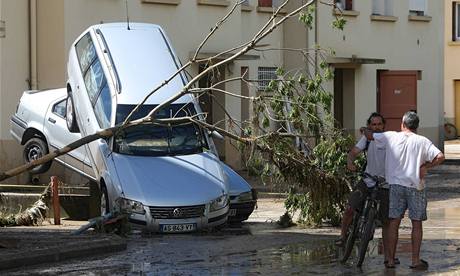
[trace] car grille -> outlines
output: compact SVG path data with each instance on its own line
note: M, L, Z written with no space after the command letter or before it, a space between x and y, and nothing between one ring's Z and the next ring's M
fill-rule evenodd
M193 218L200 217L204 215L205 205L199 205L195 206L191 206L169 207L149 207L150 211L152 217L156 219L180 219Z

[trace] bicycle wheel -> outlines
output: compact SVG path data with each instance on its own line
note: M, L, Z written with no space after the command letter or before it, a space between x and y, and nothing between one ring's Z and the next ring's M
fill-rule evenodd
M373 238L375 227L376 209L371 206L368 211L368 214L364 224L363 231L361 235L360 243L358 253L358 258L357 267L361 267L362 264L366 255L367 250L369 242Z
M344 254L342 260L342 262L346 262L350 256L357 236L360 216L358 212L354 212L352 223L349 228L348 231L344 249Z

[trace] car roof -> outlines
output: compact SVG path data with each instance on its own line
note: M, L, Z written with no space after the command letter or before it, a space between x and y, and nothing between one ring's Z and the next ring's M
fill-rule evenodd
M100 30L109 49L113 62L118 74L121 87L121 92L117 97L118 104L136 104L142 101L146 95L159 85L169 78L178 70L179 62L168 41L161 27L155 24L137 23L130 23L128 30L127 23L110 23L92 26L96 30ZM179 74L166 85L156 92L147 100L146 104L158 104L163 102L180 91L184 85L183 75ZM175 102L178 103L183 103L192 101L192 96L188 95Z

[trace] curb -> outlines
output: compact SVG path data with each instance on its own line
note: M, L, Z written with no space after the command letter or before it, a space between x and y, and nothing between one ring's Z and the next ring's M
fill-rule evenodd
M106 237L95 236L87 237L86 235L85 240L74 240L71 242L65 242L58 245L35 249L26 249L27 253L13 249L10 249L15 253L8 254L8 252L1 253L0 266L0 270L3 270L15 268L61 261L73 258L86 257L99 254L110 253L126 250L127 244L124 239L114 236ZM48 245L53 242L52 238L46 241ZM70 237L70 234L65 233L65 237ZM2 236L7 236L7 233L3 233ZM8 249L3 249L2 251L8 251ZM51 232L52 237L58 233L52 234Z

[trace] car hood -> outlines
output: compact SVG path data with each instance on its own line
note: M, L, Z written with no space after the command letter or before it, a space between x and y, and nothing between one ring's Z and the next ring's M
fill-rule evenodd
M112 157L125 198L139 201L148 206L184 206L205 204L223 194L228 194L227 177L224 173L220 161L213 155L208 153L204 153L180 156L149 157L125 155L114 153Z
M236 196L241 194L242 193L251 191L251 187L248 182L231 168L227 165L225 163L221 162L222 166L227 177L229 182L229 195L232 196Z

